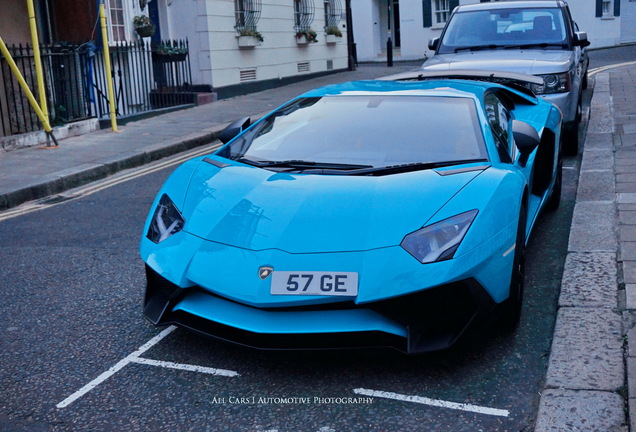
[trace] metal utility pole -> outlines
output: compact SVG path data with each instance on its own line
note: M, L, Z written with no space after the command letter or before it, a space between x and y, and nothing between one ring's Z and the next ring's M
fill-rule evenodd
M27 0L27 6L32 43L34 55L34 60L40 107L48 122L49 119L44 80L40 50L38 33L33 0Z
M348 58L348 70L352 71L356 70L357 60L357 54L356 45L354 40L353 25L351 5L351 0L345 0L346 25L347 29L347 36Z
M101 25L104 57L104 66L106 70L108 98L109 100L109 107L111 123L111 128L113 132L118 132L116 115L115 102L112 79L112 72L110 60L110 55L107 30L106 17L103 1L99 7L99 12Z
M387 16L388 28L387 51L387 66L392 68L393 64L393 45L391 37L391 0L387 0Z

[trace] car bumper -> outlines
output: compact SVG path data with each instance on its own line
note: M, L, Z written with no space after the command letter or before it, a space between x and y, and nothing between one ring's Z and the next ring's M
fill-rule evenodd
M170 282L146 265L147 286L144 304L144 316L155 325L174 324L209 336L239 344L262 349L328 349L366 347L390 347L408 353L420 353L440 350L452 346L470 334L470 330L489 320L496 304L482 286L472 278L395 298L359 305L351 301L283 308L258 308L222 298L197 286L183 288Z
M558 107L561 111L563 116L563 122L569 124L576 121L577 113L577 108L578 102L576 93L573 91L565 93L560 93L544 95L541 95L542 98L552 103Z
M465 336L469 329L489 316L494 306L508 298L515 237L516 224L510 224L478 246L455 258L437 263L423 265L399 246L363 251L336 253L290 254L279 250L252 251L208 241L184 232L176 234L158 244L142 238L141 253L147 269L147 286L143 313L154 325L175 324L226 340L262 348L335 348L345 346L375 345L390 346L406 352L424 352L447 348ZM271 277L260 281L258 270L263 264L282 270L357 272L359 276L358 295L345 297L328 296L280 295L271 294Z

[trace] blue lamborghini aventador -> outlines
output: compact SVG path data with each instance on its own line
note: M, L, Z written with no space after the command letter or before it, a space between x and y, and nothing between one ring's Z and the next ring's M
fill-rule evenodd
M226 144L207 156L195 158L181 165L162 186L146 220L140 249L148 274L143 313L154 325L176 325L236 343L268 349L388 346L411 353L445 349L463 338L473 326L497 316L496 325L514 328L520 316L523 295L525 246L541 210L558 207L561 193L560 110L527 89L540 84L535 77L498 72L453 71L453 76L441 78L434 73L413 72L381 80L346 83L320 88L301 95L251 125L248 118L233 123L219 137Z

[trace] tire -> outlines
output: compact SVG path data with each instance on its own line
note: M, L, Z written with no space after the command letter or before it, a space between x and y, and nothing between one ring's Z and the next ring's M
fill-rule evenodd
M565 155L572 156L577 156L579 149L579 126L582 116L582 100L579 98L575 120L563 125L562 134L562 151Z
M570 156L576 156L579 150L578 127L577 121L574 125L570 125L563 128L562 132L563 138L563 146L562 151L565 155Z
M504 330L514 330L517 326L519 322L521 314L523 300L525 271L525 243L526 237L525 233L526 219L526 210L525 205L522 205L517 230L515 252L513 259L512 273L509 291L509 297L502 304L501 318L500 322Z
M563 163L561 154L559 155L555 182L552 192L546 204L546 209L549 211L556 211L560 204L562 188L562 169Z

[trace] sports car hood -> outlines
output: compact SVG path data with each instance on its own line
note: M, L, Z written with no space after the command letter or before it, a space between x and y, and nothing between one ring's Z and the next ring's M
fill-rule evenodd
M202 161L194 171L183 205L182 213L186 220L184 231L208 240L249 250L279 249L291 253L307 253L357 251L399 245L405 235L420 228L462 188L479 174L481 170L442 175L432 170L428 170L374 177L364 176L292 174L271 171L244 165L231 165L220 168Z
M503 70L533 75L557 73L565 72L571 69L573 60L573 52L558 50L490 50L488 51L462 52L461 53L436 55L426 61L422 67L423 70L449 70L458 69Z

